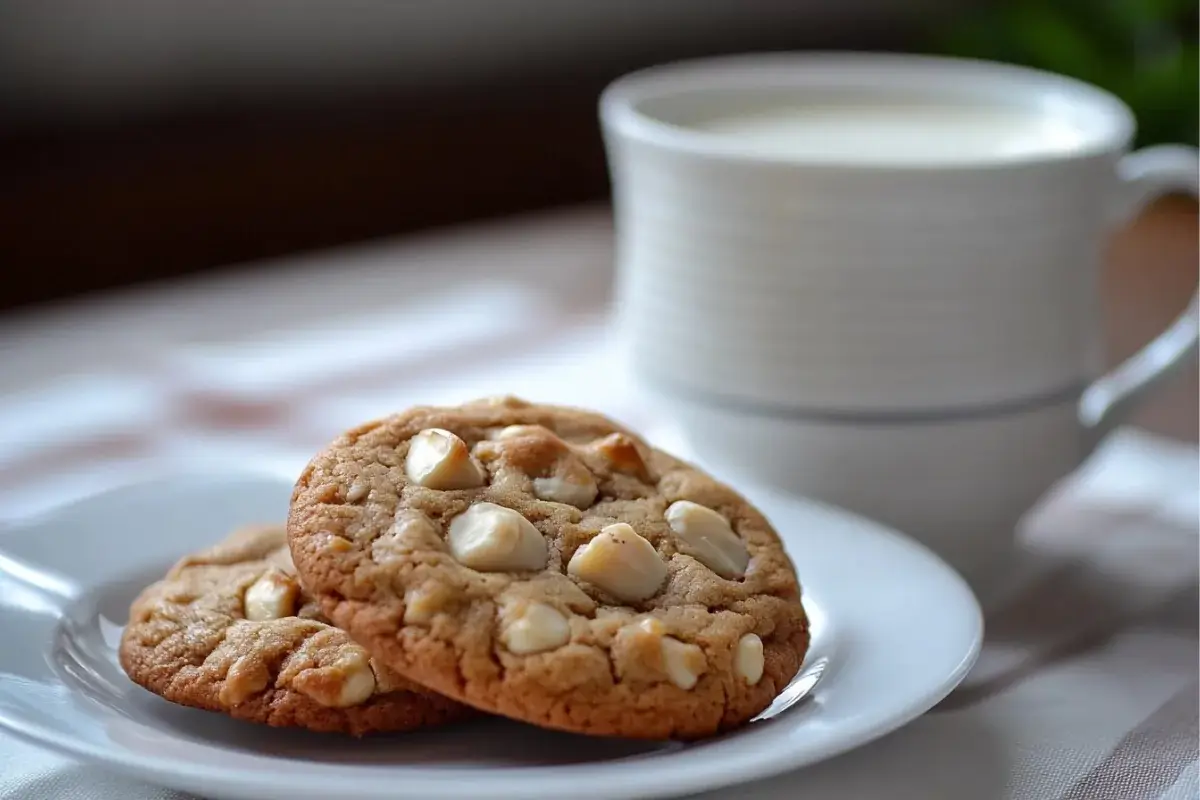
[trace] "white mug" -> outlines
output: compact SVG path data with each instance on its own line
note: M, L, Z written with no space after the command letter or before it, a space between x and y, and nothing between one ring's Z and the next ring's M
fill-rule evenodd
M728 57L654 68L619 79L602 95L601 116L612 179L617 239L617 310L620 330L636 377L670 404L697 455L712 464L875 517L925 542L980 587L1012 548L1016 523L1055 481L1072 471L1143 393L1196 351L1197 302L1170 329L1114 372L1102 376L1098 294L1100 255L1108 233L1161 193L1197 190L1199 162L1194 148L1165 146L1127 153L1136 126L1129 108L1105 91L1064 77L1002 64L916 56L869 54L787 54ZM967 126L953 136L915 138L913 153L870 146L873 130L850 130L810 151L788 140L755 139L748 122L783 110L846 102L863 106L915 103L922 109L966 108L984 132L1002 112L1039 131L1070 131L1070 138L1036 135L1014 150L973 149Z

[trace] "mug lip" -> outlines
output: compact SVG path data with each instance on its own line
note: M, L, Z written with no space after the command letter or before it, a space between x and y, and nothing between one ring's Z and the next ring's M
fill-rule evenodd
M628 73L609 83L599 97L599 115L606 133L678 153L716 160L812 170L914 173L920 174L1005 169L1082 161L1128 149L1136 132L1136 120L1130 108L1114 94L1084 81L1051 72L997 61L932 55L862 51L787 51L737 54L669 62ZM745 89L832 88L849 85L878 90L883 84L868 81L881 79L896 87L920 89L935 76L942 82L948 79L964 83L981 79L1012 86L1015 93L1053 95L1085 105L1107 117L1109 127L1076 148L1066 151L1037 152L992 159L969 159L941 162L885 163L823 158L814 159L742 149L733 140L662 121L637 108L640 102L695 92Z

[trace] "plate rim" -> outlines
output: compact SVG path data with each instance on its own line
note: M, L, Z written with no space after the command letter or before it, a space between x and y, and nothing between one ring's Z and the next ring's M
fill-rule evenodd
M607 776L603 784L588 785L579 773L590 770L609 773L621 760L591 764L503 767L504 784L493 783L486 794L480 794L478 777L464 787L460 770L415 765L336 765L326 776L305 776L315 780L311 795L286 792L291 797L323 797L328 790L347 791L341 769L376 772L395 771L395 777L424 784L397 795L393 786L390 796L434 798L486 797L504 800L528 797L529 781L570 781L573 798L642 798L713 790L752 782L816 764L861 747L898 730L936 706L960 684L980 656L984 632L983 610L965 579L926 546L898 531L859 514L809 498L760 487L744 493L756 507L763 500L794 505L853 526L872 536L886 539L941 573L969 605L973 624L970 644L957 665L935 689L914 697L866 734L823 749L818 756L797 759L785 748L764 748L755 759L742 758L722 775L703 770L665 776ZM236 768L219 774L181 759L167 760L70 736L0 708L0 728L27 742L58 754L104 766L129 776L189 790L268 796L281 788L275 772ZM55 519L107 496L158 485L225 484L249 480L273 483L277 492L292 481L274 470L249 468L230 473L180 471L150 479L125 481L0 527L0 554L5 552L4 543L12 533L52 525ZM495 775L499 770L479 767L478 775ZM346 797L376 797L375 793L361 792Z

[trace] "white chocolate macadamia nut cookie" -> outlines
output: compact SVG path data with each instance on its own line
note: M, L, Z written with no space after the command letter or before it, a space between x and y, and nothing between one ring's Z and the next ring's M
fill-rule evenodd
M358 735L375 732L399 731L469 716L471 709L418 687L373 660L367 650L324 621L315 605L307 600L296 577L282 526L260 526L241 529L210 549L182 560L160 581L145 589L133 604L119 649L121 665L133 681L170 701L260 723Z
M313 458L296 483L288 524L289 544L300 576L330 619L361 643L376 660L415 682L474 707L548 727L594 734L658 739L703 737L740 726L767 707L798 671L808 648L809 630L793 565L769 522L738 493L689 465L650 447L635 434L599 414L500 397L453 407L420 407L350 430ZM265 607L274 596L264 588Z

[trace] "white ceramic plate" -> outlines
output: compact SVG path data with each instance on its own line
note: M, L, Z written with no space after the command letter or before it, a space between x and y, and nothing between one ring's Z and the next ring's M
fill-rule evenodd
M118 667L115 649L131 598L181 555L207 545L240 523L282 519L291 483L264 476L176 477L93 496L0 536L0 725L35 743L170 787L229 798L409 798L644 797L682 794L760 778L825 759L890 732L929 709L958 684L977 656L982 634L981 613L969 589L954 572L909 539L853 516L797 500L758 495L753 497L782 533L801 573L815 633L809 664L827 658L828 666L810 698L778 716L722 737L690 745L595 739L546 731L493 718L425 732L353 740L298 731L275 730L169 704L131 684Z

